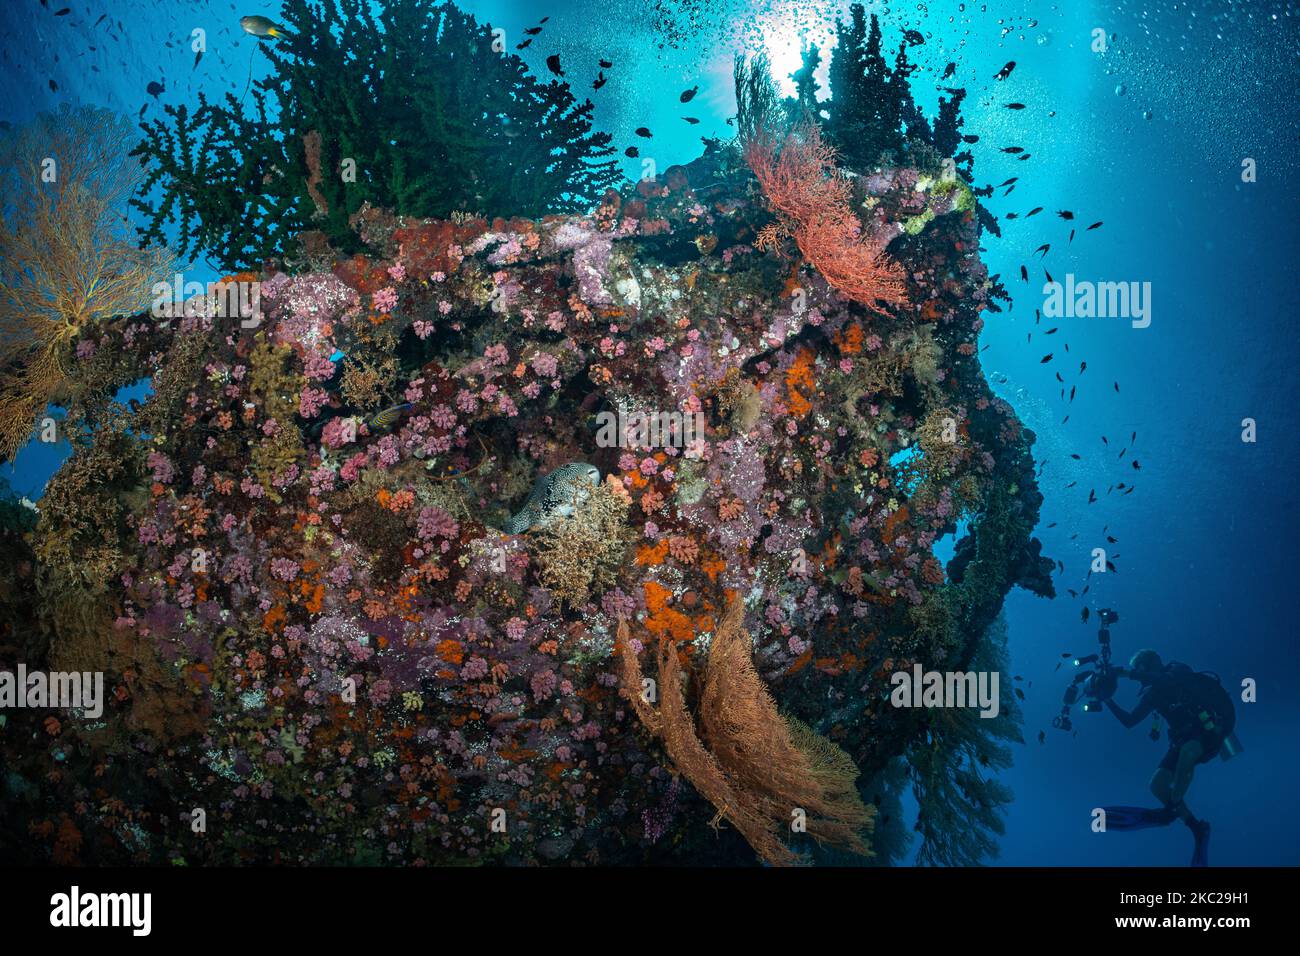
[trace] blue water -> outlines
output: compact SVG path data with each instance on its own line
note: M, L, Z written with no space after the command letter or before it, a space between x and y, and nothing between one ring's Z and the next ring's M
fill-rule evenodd
M1095 622L1081 624L1080 608L1116 607L1122 618L1113 630L1117 658L1144 646L1222 675L1231 688L1247 677L1258 681L1258 702L1238 707L1239 759L1201 767L1187 802L1213 823L1212 862L1247 865L1300 863L1300 827L1293 814L1300 707L1291 555L1300 530L1295 490L1298 433L1293 277L1297 260L1296 65L1300 18L1294 5L1274 2L1106 3L989 2L876 3L891 47L905 27L926 35L914 88L926 106L945 62L959 63L953 83L969 87L965 131L977 133L976 174L980 184L1020 176L1015 192L987 201L997 215L1045 207L1035 218L1002 222L1004 237L986 236L985 259L1017 297L1011 311L990 317L982 336L986 374L1038 436L1044 553L1065 563L1054 602L1013 591L1006 605L1013 673L1024 676L1025 743L1005 779L1016 791L999 862L1010 864L1181 864L1190 856L1191 839L1181 826L1129 834L1091 834L1088 811L1104 803L1151 803L1145 783L1165 747L1103 715L1075 714L1077 738L1051 729L1067 677L1061 655L1095 649ZM822 40L835 3L663 2L657 6L705 28L694 40L663 29L651 0L558 0L543 5L468 1L466 9L506 30L511 48L545 14L551 21L524 56L539 74L546 55L559 52L576 87L603 56L616 62L605 88L594 94L597 126L615 133L620 154L640 125L655 132L642 154L662 170L700 154L700 135L730 135L732 56L736 43L764 39L781 73L797 67L800 36ZM54 17L65 0L7 0L0 9L4 83L0 119L15 123L69 100L153 115L161 108L144 87L161 80L166 102L192 102L198 91L237 93L265 64L236 23L242 13L277 13L274 1L255 9L198 0L74 3L68 16ZM1145 330L1115 319L1034 320L1045 267L1057 278L1151 282L1152 322ZM0 472L33 499L67 450L35 444ZM1091 591L1079 601L1092 547L1105 546L1118 571L1091 577ZM676 93L697 83L696 127L685 125ZM206 29L210 50L196 69L189 43L192 29ZM1061 397L1056 371L1079 390L1072 404ZM1258 442L1241 442L1241 421L1258 422ZM1256 160L1257 182L1241 182L1244 158ZM1024 163L998 149L1015 144L1033 155ZM991 78L1010 59L1018 66L1002 84ZM1091 49L1095 28L1108 36L1105 54ZM1105 488L1122 481L1137 486L1128 497ZM1053 247L1041 266L1032 251L1046 241ZM625 161L629 178L646 172L640 161ZM1076 212L1074 224L1056 217L1057 209ZM200 267L188 279L216 278Z

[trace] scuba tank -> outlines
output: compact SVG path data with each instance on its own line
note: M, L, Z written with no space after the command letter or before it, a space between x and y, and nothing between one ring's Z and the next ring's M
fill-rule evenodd
M1217 674L1208 671L1194 672L1182 664L1171 662L1173 668L1196 699L1190 706L1196 722L1204 732L1219 735L1222 741L1219 751L1220 758L1225 761L1232 759L1244 749L1234 732L1235 710L1232 700Z
M1234 731L1235 719L1235 710L1231 698L1222 686L1221 678L1213 672L1203 671L1198 675L1208 680L1212 679L1215 683L1215 689L1221 696L1221 703L1226 709L1226 727L1219 727L1215 722L1214 715L1206 707L1200 710L1198 717L1202 722L1202 726L1211 731L1222 732L1222 743L1219 750L1219 758L1226 762L1241 753L1244 748Z
M1219 754L1221 760L1227 761L1241 753L1244 748L1236 736L1235 732L1229 732L1225 737L1220 749Z
M1222 742L1219 752L1220 759L1226 762L1240 753L1244 748L1232 730L1222 736ZM1214 715L1202 707L1197 715L1203 729L1209 732L1217 732L1219 729L1215 722Z

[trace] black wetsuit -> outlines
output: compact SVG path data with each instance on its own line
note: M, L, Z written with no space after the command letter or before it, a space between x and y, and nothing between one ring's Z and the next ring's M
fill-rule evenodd
M1142 690L1138 705L1126 720L1121 716L1121 721L1128 727L1135 726L1153 712L1164 718L1168 728L1169 748L1158 766L1171 771L1176 769L1182 745L1193 740L1200 740L1203 752L1197 764L1207 762L1218 754L1226 737L1233 729L1235 718L1230 699L1213 677L1193 671L1185 665L1171 662L1160 676Z

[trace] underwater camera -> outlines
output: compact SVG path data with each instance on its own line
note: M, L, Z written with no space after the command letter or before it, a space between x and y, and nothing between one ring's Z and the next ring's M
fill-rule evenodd
M1082 697L1084 701L1082 711L1089 713L1100 713L1103 709L1103 702L1113 694L1123 670L1111 664L1110 625L1117 623L1119 619L1117 612L1109 608L1098 611L1100 626L1098 636L1100 652L1074 659L1072 663L1077 668L1089 668L1078 672L1065 691L1061 713L1053 719L1053 727L1067 731L1073 729L1069 710Z

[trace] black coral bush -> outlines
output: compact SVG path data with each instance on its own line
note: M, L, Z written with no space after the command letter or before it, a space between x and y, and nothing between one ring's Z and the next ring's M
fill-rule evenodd
M134 203L150 217L141 234L147 243L176 242L180 253L203 252L227 269L244 268L285 253L292 238L307 229L322 231L337 249L356 252L360 242L348 221L364 204L416 217L447 218L456 211L527 217L586 209L619 180L609 134L592 131L590 101L577 102L566 82L538 80L493 30L444 0L387 0L377 11L361 0L287 0L282 18L291 35L259 49L272 62L272 75L254 84L244 103L230 94L219 104L201 98L199 108L165 107L165 117L142 125L145 137L136 148L150 175Z

